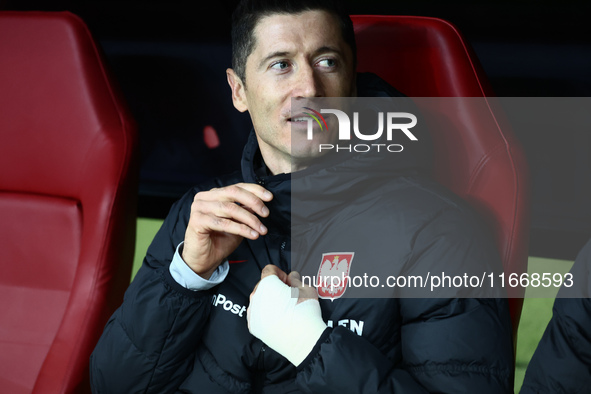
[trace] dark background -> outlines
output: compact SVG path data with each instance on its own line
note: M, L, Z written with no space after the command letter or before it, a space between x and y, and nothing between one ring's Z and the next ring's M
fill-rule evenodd
M249 116L233 110L224 70L230 66L230 17L237 0L217 0L209 2L153 1L0 1L0 10L72 11L83 19L101 44L112 70L119 82L140 128L141 169L139 216L163 218L174 201L192 185L212 176L238 168L241 151L250 127ZM457 25L474 48L499 97L591 97L591 1L404 1L344 1L352 14L388 14L432 16L446 19ZM590 140L581 136L591 130L557 131L556 136L541 136L532 131L518 133L528 158L532 179L532 225L530 254L545 257L572 259L591 235L591 147L577 142ZM216 130L220 143L213 150L204 143L204 129L208 125Z

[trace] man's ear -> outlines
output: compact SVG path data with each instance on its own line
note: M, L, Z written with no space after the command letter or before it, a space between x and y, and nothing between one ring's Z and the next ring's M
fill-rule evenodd
M236 109L241 112L245 112L248 108L247 101L245 93L245 88L243 83L233 69L229 68L226 71L228 84L229 84L231 89L232 97L233 104Z

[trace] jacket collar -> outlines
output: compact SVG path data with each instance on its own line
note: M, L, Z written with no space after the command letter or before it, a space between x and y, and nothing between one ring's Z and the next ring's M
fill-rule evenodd
M262 218L262 222L268 229L270 234L288 234L291 222L291 174L287 174L269 175L260 152L255 132L252 129L243 151L241 166L243 179L248 183L257 183L269 190L273 195L273 200L266 204L270 211L270 215L266 218Z

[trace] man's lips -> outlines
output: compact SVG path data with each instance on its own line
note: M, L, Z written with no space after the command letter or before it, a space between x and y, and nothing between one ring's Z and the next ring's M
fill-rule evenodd
M289 122L304 122L308 120L309 118L303 114L297 114L295 115L287 118L288 123Z

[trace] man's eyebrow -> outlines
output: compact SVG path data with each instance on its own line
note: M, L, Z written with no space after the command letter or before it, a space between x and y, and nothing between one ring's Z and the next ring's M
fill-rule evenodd
M269 60L270 60L277 57L285 57L287 56L291 53L287 51L275 51L263 58L259 64L259 68L263 68Z
M344 56L343 52L338 48L337 47L329 46L323 46L319 48L314 52L314 54L315 56L319 54L329 52L333 52L339 55L340 56Z

